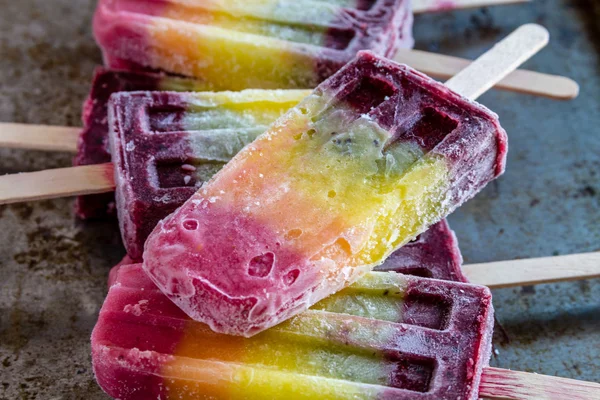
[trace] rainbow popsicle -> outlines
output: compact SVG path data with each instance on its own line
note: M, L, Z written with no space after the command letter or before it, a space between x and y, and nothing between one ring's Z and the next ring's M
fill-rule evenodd
M499 124L497 116L486 108L455 93L443 85L405 66L362 52L357 58L320 86L308 97L281 118L254 142L246 147L178 210L159 224L147 240L144 255L144 269L161 290L194 319L206 323L217 332L250 336L281 322L348 285L384 261L386 257L470 198L488 182L503 172L507 147L506 134Z
M79 136L77 153L73 161L73 165L90 165L111 162L111 157L108 142L108 117L107 104L111 95L117 92L147 90L192 91L207 90L209 86L200 81L169 76L155 73L122 71L97 68L92 81L92 86L88 97L84 103L82 112L83 128ZM75 208L77 216L82 219L101 218L115 214L114 197L111 193L81 196L76 199Z
M249 88L312 88L350 61L359 50L371 50L382 56L392 56L399 47L412 47L412 14L407 0L341 0L329 1L307 0L212 0L204 1L177 0L100 0L94 17L94 34L103 52L106 64L112 67L129 69L147 67L199 78L212 84L214 90L237 90Z
M473 400L478 398L479 379L490 357L493 314L490 291L485 287L378 272L368 274L349 288L317 304L311 309L278 326L249 339L215 333L203 324L193 321L156 288L138 264L119 268L102 309L92 335L92 358L97 381L106 393L121 400L158 399L316 399Z

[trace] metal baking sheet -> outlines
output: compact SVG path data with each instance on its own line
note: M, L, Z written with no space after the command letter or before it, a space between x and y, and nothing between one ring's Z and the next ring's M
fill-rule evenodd
M569 76L581 83L581 94L576 100L564 102L493 90L480 100L498 113L511 141L507 173L450 218L467 263L554 255L600 250L600 35L598 3L590 0L536 0L526 4L416 16L415 26L416 48L473 58L523 23L534 22L545 25L551 33L551 44L525 66L530 69ZM105 294L107 272L123 255L117 228L112 222L80 223L73 218L72 198L0 207L0 399L106 399L95 382L91 368L89 338ZM101 60L90 31L94 0L40 0L0 1L0 121L79 126L81 102L86 95L92 70ZM496 335L494 366L600 382L600 279L494 291L494 305L506 335ZM71 155L0 149L0 174L69 166Z

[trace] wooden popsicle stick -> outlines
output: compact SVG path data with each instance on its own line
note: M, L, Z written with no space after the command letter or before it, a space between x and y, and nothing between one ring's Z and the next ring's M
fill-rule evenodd
M41 150L76 152L78 136L81 128L71 127L40 125L34 125L15 123L0 123L0 147L9 148L15 148Z
M518 28L504 39L497 43L488 51L479 57L475 61L448 80L446 86L468 98L474 100L484 93L520 65L548 44L549 38L549 32L543 27L536 24L525 24Z
M463 265L463 272L472 283L484 285L493 288L499 288L528 285L594 278L600 277L600 252L587 253L537 258Z
M531 0L414 0L413 3L412 10L414 14L427 13L441 11L445 11L457 9L465 9L500 5L504 5L529 2Z
M495 88L522 93L536 95L561 100L568 100L577 97L579 93L579 85L571 79L566 77L519 69L512 72L503 79L496 83ZM469 65L471 61L466 59L416 50L410 50L400 49L394 57L395 61L406 64L420 71L437 78L447 79L455 75Z
M479 396L488 399L521 400L600 400L600 383L581 381L571 379L537 374L489 367L485 367L483 372L479 389Z
M57 198L62 197L109 192L114 191L115 188L112 163L72 167L25 173L22 173L0 176L0 204L6 204L27 201Z

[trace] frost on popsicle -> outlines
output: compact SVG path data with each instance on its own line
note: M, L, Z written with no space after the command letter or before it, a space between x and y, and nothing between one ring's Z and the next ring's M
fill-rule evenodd
M280 119L264 134L242 151L176 212L159 224L146 243L144 268L159 287L191 317L209 324L215 331L250 336L284 320L353 282L364 273L382 263L389 254L438 221L474 194L503 170L506 149L505 135L494 114L482 106L461 97L440 84L411 69L363 52L358 58L316 89L313 93Z

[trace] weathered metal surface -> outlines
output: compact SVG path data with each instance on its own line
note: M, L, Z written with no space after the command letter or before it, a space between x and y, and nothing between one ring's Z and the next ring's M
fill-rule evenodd
M562 102L497 91L484 95L480 100L498 113L510 137L508 173L450 218L468 263L600 250L600 29L592 1L536 0L527 4L416 17L417 48L474 57L522 23L535 22L545 25L552 34L551 44L526 65L532 69L571 76L582 84L581 96L574 101ZM0 207L0 399L106 399L94 381L90 365L89 337L105 293L108 269L123 255L115 225L108 222L84 224L73 220L71 199ZM85 97L93 67L102 60L90 34L90 21L94 5L92 0L67 1L24 0L0 2L0 121L79 125L80 103ZM496 366L600 382L600 280L583 281L494 291L497 314L510 340L498 336L495 344L499 354L491 361ZM0 174L70 165L70 155L0 149Z

